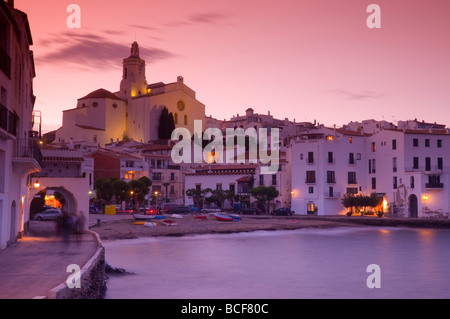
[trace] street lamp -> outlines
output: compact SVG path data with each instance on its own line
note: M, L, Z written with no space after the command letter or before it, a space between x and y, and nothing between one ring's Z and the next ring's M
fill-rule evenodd
M34 188L36 189L40 187L40 184L37 179L34 183Z

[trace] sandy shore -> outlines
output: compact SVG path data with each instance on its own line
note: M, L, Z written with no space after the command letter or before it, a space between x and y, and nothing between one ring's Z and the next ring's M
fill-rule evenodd
M291 230L305 228L316 228L339 227L345 226L352 227L358 226L353 223L348 223L341 221L334 221L307 219L303 219L296 216L282 216L278 217L270 216L241 216L241 220L236 222L220 221L216 220L214 216L208 215L207 220L196 219L192 216L188 215L183 215L182 219L170 218L166 218L177 222L177 226L166 226L162 224L160 220L153 220L159 225L155 227L147 227L143 225L135 225L133 219L127 219L103 221L99 225L95 225L89 228L99 234L102 240L131 239L142 237L157 236L179 236L205 234L245 232L260 230Z

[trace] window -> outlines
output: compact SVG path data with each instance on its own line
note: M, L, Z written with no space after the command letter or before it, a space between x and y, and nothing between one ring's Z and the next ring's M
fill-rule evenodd
M414 138L413 141L413 147L418 147L419 143L417 138Z
M376 170L375 159L369 159L369 174L374 173L376 173Z
M356 176L356 172L348 172L348 184L357 184Z
M186 114L184 116L184 125L187 125L188 123L188 118Z
M264 185L264 175L260 175L259 178L259 185L262 186Z
M222 185L223 184L220 183L216 184L216 190L220 191L221 189L222 191Z
M393 139L392 142L392 150L396 150L397 149L397 145L396 141L397 143L396 139Z
M307 205L307 211L313 213L311 212L315 212L315 204L312 202L308 202Z
M356 153L356 158L357 160L361 160L361 153Z
M303 160L303 153L300 153L300 160Z
M201 184L196 184L195 187L196 185L195 189L196 187L196 191L201 191Z
M175 181L175 173L171 172L170 176L170 180L173 181Z
M335 178L335 171L327 171L327 183L336 183Z
M277 185L277 179L276 176L277 178L276 174L273 174L272 177L272 185Z
M334 190L332 186L329 187L329 192L328 193L329 197L333 197L334 193Z
M425 147L430 147L430 139L425 139Z
M372 189L376 189L376 178L372 177L374 178L371 179Z
M395 175L393 178L393 189L397 189L397 178Z
M308 162L309 164L313 164L314 162L314 153L312 152L308 152Z
M175 194L175 189L173 185L171 185L170 188L170 194L173 195Z
M178 124L178 113L175 113L174 116L174 120L175 124Z
M415 183L414 176L411 176L410 179L410 188L414 189L415 185Z
M443 140L439 139L437 141L437 146L438 148L442 148L442 141Z
M439 170L443 170L443 158L439 157L437 160L438 171Z
M349 164L355 164L354 153L349 153Z
M308 192L309 194L313 194L314 192L314 187L310 186L312 187L308 187Z
M306 171L306 183L315 183L315 171Z
M419 169L419 158L417 157L413 157L413 169Z
M132 161L126 161L126 165L124 165L128 168L133 168L134 166L134 162Z
M392 160L393 168L393 172L397 172L397 159L395 156Z
M372 152L375 152L376 148L376 143L374 142L372 142L372 146L371 149L372 147Z
M94 135L93 138L93 142L96 143L97 143L97 135Z
M357 194L358 192L358 188L354 187L349 187L348 189L347 187L346 193L349 194Z
M431 171L431 159L430 157L426 157L425 160L425 167L426 165L425 170L427 171Z
M349 137L349 143L352 144L353 142L353 137Z
M328 152L328 163L333 163L334 162L333 159L333 152Z
M152 180L159 181L163 180L162 179L162 173L160 172L154 172L152 175Z

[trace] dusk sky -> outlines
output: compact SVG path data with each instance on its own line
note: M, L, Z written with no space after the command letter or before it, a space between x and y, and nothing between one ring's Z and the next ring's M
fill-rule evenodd
M165 1L143 0L114 1L98 0L15 0L15 6L28 14L32 32L37 76L34 82L34 93L37 97L35 109L42 111L43 132L58 128L62 123L62 111L75 107L78 99L99 88L118 92L122 74L122 60L129 56L131 43L136 40L141 47L141 58L147 61L146 74L148 83L175 82L178 75L182 75L187 85L196 91L198 100L206 105L206 115L225 120L251 107L258 113L270 113L278 118L300 121L317 121L324 124L341 126L347 122L369 119L393 121L415 119L450 125L450 0L305 0L257 1L171 0ZM81 7L81 29L72 29L67 27L67 7L73 3ZM368 5L375 3L381 8L381 28L369 29L366 22L371 13L366 12Z

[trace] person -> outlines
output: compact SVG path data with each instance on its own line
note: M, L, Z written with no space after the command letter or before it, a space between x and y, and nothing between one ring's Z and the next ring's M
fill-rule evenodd
M81 243L82 235L85 229L85 217L83 212L81 211L80 211L76 219L74 230L76 237L77 244L79 244Z
M63 240L65 243L69 243L70 241L70 236L72 232L73 226L73 222L72 217L67 213L68 212L64 210L62 211L61 228Z

